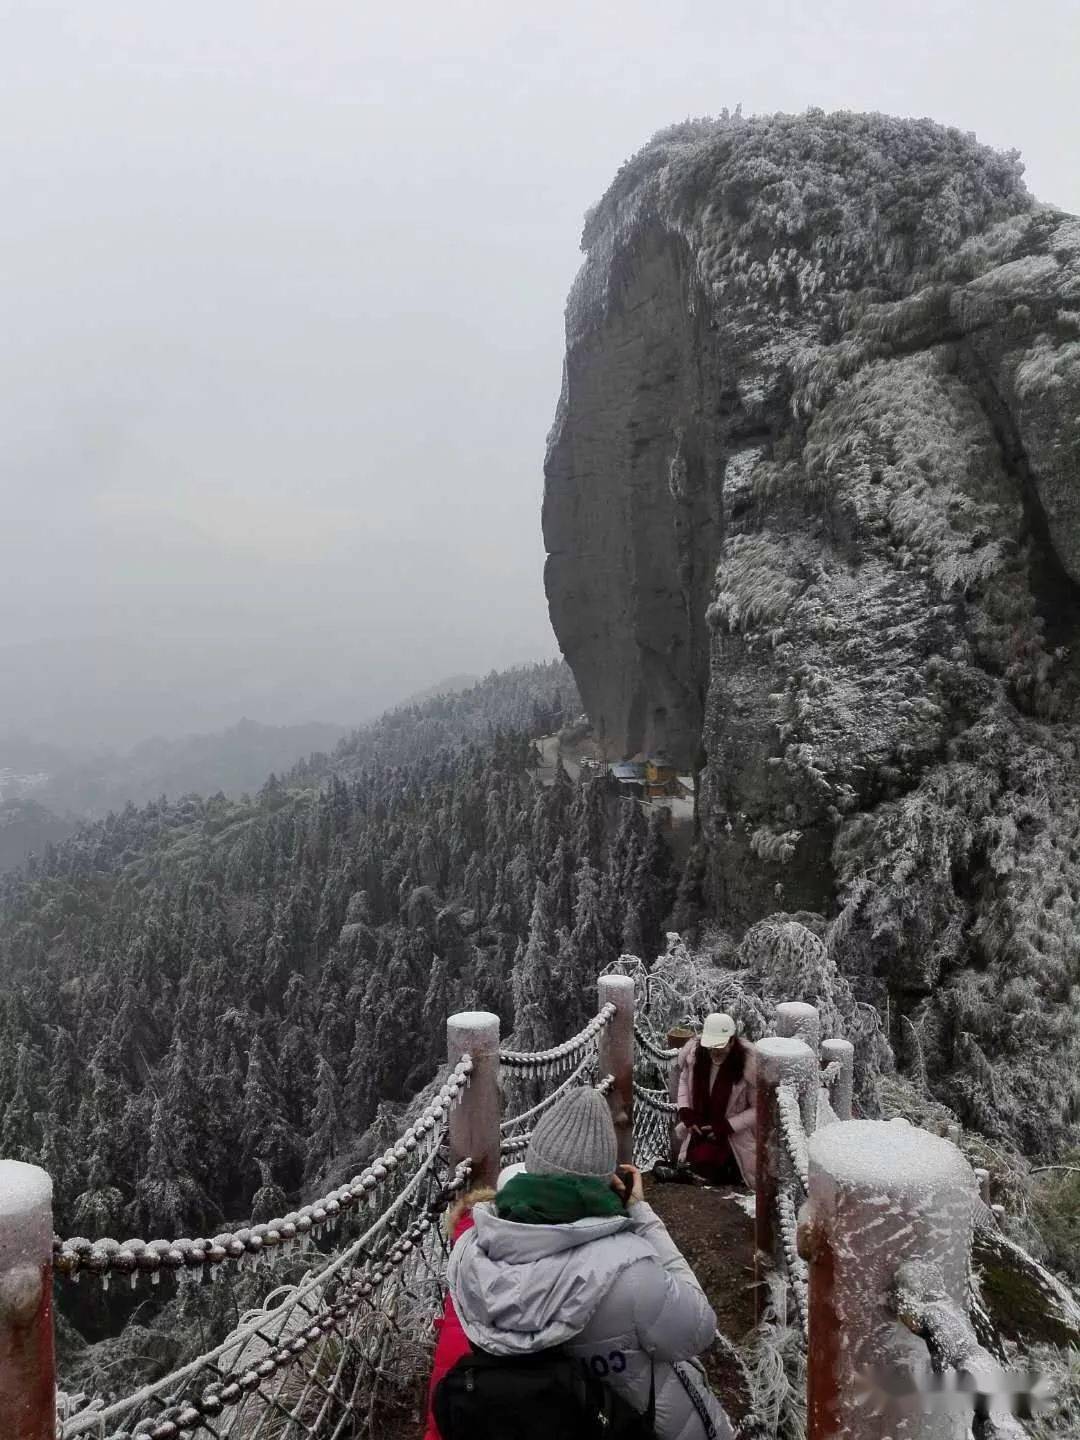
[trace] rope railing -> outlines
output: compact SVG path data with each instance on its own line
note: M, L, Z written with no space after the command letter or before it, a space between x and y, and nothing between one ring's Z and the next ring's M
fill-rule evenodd
M503 1119L500 1123L500 1130L511 1131L519 1129L522 1123L540 1115L595 1067L595 1057L588 1053L572 1073L552 1091L528 1109L520 1113Z
M545 1050L516 1052L504 1050L499 1050L499 1061L502 1066L540 1078L544 1078L578 1062L585 1051L611 1022L615 1014L615 1006L608 1002L583 1028L579 1033L568 1040Z
M670 1117L675 1116L678 1108L666 1091L650 1089L634 1081L633 1092L635 1099L648 1108Z
M797 1316L804 1341L809 1340L809 1279L807 1264L798 1253L797 1236L797 1205L792 1184L787 1184L778 1192L776 1200L778 1227L784 1259L784 1266L795 1302Z
M399 1193L366 1231L320 1270L310 1272L298 1285L275 1290L260 1309L250 1314L215 1348L165 1377L111 1404L94 1406L63 1420L58 1440L90 1435L122 1440L137 1435L166 1440L204 1430L211 1434L259 1434L272 1413L275 1440L341 1434L341 1420L352 1408L363 1371L371 1366L369 1317L379 1312L375 1300L395 1272L431 1265L424 1253L425 1240L436 1232L435 1218L467 1181L471 1161L460 1161L443 1184L431 1184L425 1199L424 1181L431 1182L445 1152L441 1142L433 1149ZM352 1384L345 1383L345 1342L351 1342ZM329 1406L340 1412L333 1429L324 1429ZM234 1411L228 1431L217 1430L223 1413ZM406 1211L412 1218L400 1230L392 1227ZM255 1428L239 1430L250 1419Z
M637 1044L644 1053L659 1066L669 1066L678 1056L679 1052L678 1048L669 1048L664 1046L653 1036L648 1033L642 1024L634 1023L634 1034Z
M670 1157L672 1129L676 1107L665 1092L649 1089L634 1081L633 1094L635 1104L634 1145L634 1162L642 1170L648 1169L659 1160L667 1161Z
M472 1010L450 1017L446 1031L451 1072L411 1125L352 1181L276 1220L224 1232L208 1240L57 1240L52 1259L60 1277L177 1273L196 1281L233 1259L239 1267L295 1248L364 1208L380 1207L363 1233L328 1257L311 1248L298 1262L309 1267L298 1283L279 1286L207 1352L133 1392L63 1405L56 1440L360 1440L381 1433L394 1407L404 1407L402 1374L428 1365L431 1322L443 1301L447 1244L437 1217L469 1185L493 1185L499 1166L527 1150L535 1122L576 1086L593 1084L610 1102L622 1164L631 1158L643 1169L671 1156L676 1105L668 1092L634 1080L635 1043L643 1077L676 1057L633 1019L633 982L625 976L603 976L599 1011L573 1039L539 1052L502 1051L497 1016ZM838 1385L835 1355L816 1360L809 1302L815 1198L832 1146L838 1157L832 1172L851 1184L850 1142L861 1125L890 1132L876 1152L893 1156L899 1131L880 1122L850 1122L852 1046L830 1039L811 1049L804 1036L816 1033L813 1006L787 1005L782 1021L799 1033L769 1037L755 1044L757 1116L770 1130L759 1137L755 1221L757 1248L785 1277L800 1332L809 1345L810 1385ZM1016 1440L1024 1433L999 1395L1007 1381L987 1364L963 1311L964 1296L917 1285L901 1264L892 1312L925 1338L937 1364L949 1354L977 1388L984 1436ZM826 1282L815 1272L815 1295L844 1281L844 1266L855 1266L857 1295L867 1295L857 1248L866 1243L909 1246L897 1259L926 1257L945 1229L920 1231L891 1198L882 1214L905 1222L901 1228L860 1224L834 1248ZM533 1104L504 1118L499 1073ZM0 1386L0 1434L10 1433L11 1403L27 1404L26 1395L7 1396ZM956 1234L969 1237L973 1199L960 1187L955 1204L966 1219ZM54 1385L51 1344L38 1356L50 1379L31 1393L49 1395ZM862 1199L872 1220L880 1189L875 1177ZM33 1201L48 1210L47 1190ZM804 1200L809 1230L799 1228ZM853 1421L852 1440L865 1440Z
M804 1197L809 1191L809 1161L807 1147L807 1136L802 1121L798 1094L794 1086L789 1083L781 1083L776 1090L777 1117L780 1135L791 1171L798 1183Z
M295 1242L313 1234L317 1239L325 1226L333 1226L345 1214L373 1201L374 1194L397 1168L430 1151L438 1126L447 1119L466 1089L473 1066L471 1056L462 1056L435 1096L411 1125L375 1160L348 1183L282 1217L220 1233L211 1238L145 1240L134 1238L121 1242L107 1238L93 1240L83 1237L53 1241L53 1262L56 1272L77 1281L83 1271L99 1277L107 1289L111 1274L128 1276L133 1289L141 1275L157 1283L162 1272L212 1268L231 1260L239 1264L290 1251Z

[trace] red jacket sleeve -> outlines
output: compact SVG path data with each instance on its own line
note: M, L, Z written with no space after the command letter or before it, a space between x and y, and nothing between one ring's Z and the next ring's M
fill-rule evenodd
M435 1388L441 1379L462 1357L470 1352L470 1345L456 1313L451 1296L447 1293L444 1302L442 1317L436 1320L437 1339L429 1385L427 1423L423 1440L441 1440L433 1412L433 1397ZM472 1214L466 1214L461 1217L454 1231L453 1242L473 1226Z

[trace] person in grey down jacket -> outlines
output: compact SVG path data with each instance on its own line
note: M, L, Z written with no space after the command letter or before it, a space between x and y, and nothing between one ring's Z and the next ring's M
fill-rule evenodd
M538 1121L526 1152L525 1171L506 1184L492 1201L474 1207L474 1228L460 1239L448 1259L448 1285L463 1329L472 1344L491 1355L524 1355L558 1345L622 1394L641 1414L647 1410L651 1384L655 1384L655 1431L660 1440L730 1440L732 1430L725 1413L709 1389L697 1356L713 1342L717 1322L703 1290L657 1215L643 1199L640 1174L635 1170L630 1194L616 1175L617 1144L608 1104L593 1088L571 1090Z

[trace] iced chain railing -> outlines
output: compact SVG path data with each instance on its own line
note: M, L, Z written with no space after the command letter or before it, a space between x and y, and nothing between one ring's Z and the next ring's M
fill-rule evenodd
M668 1160L671 1146L671 1134L677 1108L665 1091L649 1089L635 1081L633 1086L634 1102L634 1162L640 1169L648 1169L658 1160Z
M110 1275L128 1276L133 1289L141 1275L157 1283L162 1271L211 1270L233 1259L238 1266L288 1251L310 1234L319 1235L352 1211L375 1204L381 1187L399 1167L406 1167L430 1151L432 1138L462 1096L472 1069L471 1057L463 1056L430 1103L397 1140L350 1182L280 1218L220 1233L211 1238L92 1240L81 1237L54 1241L54 1268L57 1273L77 1282L83 1272L100 1277L107 1289Z
M800 1203L807 1197L809 1189L809 1163L807 1137L802 1119L798 1093L794 1085L784 1082L777 1086L775 1094L778 1133L782 1144L780 1171L776 1193L776 1219L785 1269L788 1276L803 1337L807 1340L809 1333L809 1277L806 1261L797 1253L797 1216Z
M500 1066L534 1079L545 1079L561 1074L578 1064L595 1046L602 1031L609 1025L615 1014L615 1006L608 1002L583 1028L578 1034L560 1044L545 1050L521 1052L499 1050Z
M413 1337L423 1332L441 1300L445 1245L437 1219L451 1199L467 1185L471 1162L466 1159L447 1174L444 1125L425 1157L388 1206L361 1235L319 1271L309 1273L299 1284L276 1289L258 1310L247 1314L220 1345L169 1375L112 1404L96 1404L61 1421L57 1440L88 1436L100 1440L171 1440L188 1436L227 1440L343 1440L358 1433L376 1433L371 1420L382 1397L390 1346L398 1372L409 1343L421 1348Z
M212 1278L223 1257L255 1265L367 1206L382 1209L365 1231L329 1260L315 1252L316 1266L295 1286L280 1286L215 1349L133 1394L103 1404L100 1399L63 1417L58 1440L87 1435L109 1440L138 1436L158 1440L195 1434L230 1440L338 1440L361 1413L357 1396L363 1391L369 1417L380 1396L386 1336L392 1331L399 1345L422 1333L440 1304L445 1252L436 1217L468 1180L468 1160L447 1173L448 1118L468 1084L473 1061L464 1055L434 1097L401 1137L347 1186L269 1226L253 1226L231 1234L233 1242L161 1242L143 1251L136 1242L97 1242L88 1252L72 1247L72 1253L93 1263L60 1269L77 1280L80 1267L107 1279L111 1270L158 1279L162 1270Z
M526 1110L503 1119L500 1123L501 1132L508 1132L507 1138L516 1138L528 1121L533 1121L541 1115L572 1088L588 1084L596 1070L597 1058L595 1054L590 1052L585 1054L576 1067L559 1085ZM608 1084L612 1083L612 1076L605 1077Z
M647 1058L665 1074L679 1054L679 1049L665 1047L638 1022L635 1022L634 1029L635 1041L643 1056Z

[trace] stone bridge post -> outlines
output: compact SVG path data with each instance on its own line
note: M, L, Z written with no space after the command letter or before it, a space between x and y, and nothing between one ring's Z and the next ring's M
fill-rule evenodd
M796 1001L779 1002L776 1007L776 1035L783 1037L796 1037L802 1039L817 1056L820 1052L821 1040L821 1024L820 1015L817 1007L806 1002Z
M854 1078L854 1045L846 1039L832 1038L823 1041L821 1045L821 1059L824 1067L835 1061L839 1063L839 1073L830 1091L830 1102L838 1120L847 1121L852 1117L853 1086Z
M803 1127L807 1135L811 1134L816 1123L820 1073L817 1055L804 1040L793 1036L770 1036L757 1041L754 1048L756 1065L756 1169L755 1238L757 1253L768 1263L775 1263L778 1243L775 1219L776 1198L787 1164L777 1114L776 1090L783 1083L790 1083L797 1091Z
M45 1171L20 1161L0 1160L0 1435L6 1440L55 1440L55 1375L52 1277L52 1180Z
M967 1161L952 1143L902 1122L858 1120L823 1127L809 1139L809 1199L798 1243L809 1267L808 1440L882 1440L950 1440L971 1433L971 1417L928 1404L945 1397L918 1392L931 1377L928 1346L894 1317L892 1299L898 1269L908 1261L927 1262L939 1271L948 1300L962 1313L967 1314L969 1261L976 1182Z
M451 1070L466 1052L474 1062L468 1085L449 1118L450 1167L467 1157L473 1158L469 1186L494 1186L500 1169L500 1138L501 1100L499 1086L500 1021L497 1015L484 1011L469 1011L450 1016L447 1022L447 1058Z
M614 1078L614 1084L608 1096L618 1144L618 1159L620 1164L633 1164L633 1103L634 1027L634 981L629 975L601 975L598 980L598 999L601 1010L608 1002L615 1006L615 1015L600 1033L598 1063L600 1078L610 1073Z

